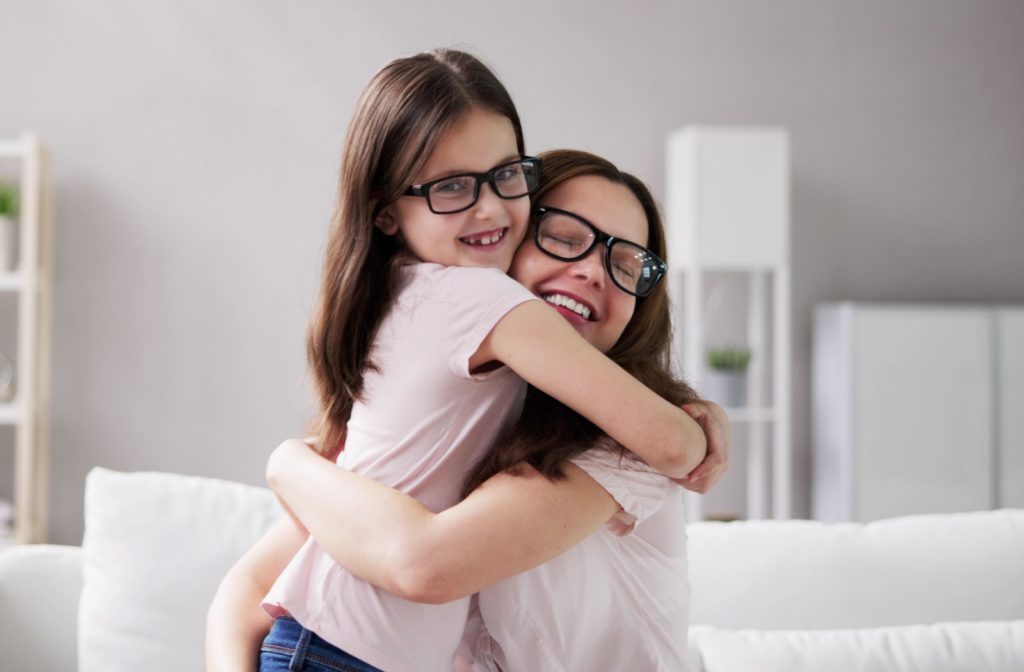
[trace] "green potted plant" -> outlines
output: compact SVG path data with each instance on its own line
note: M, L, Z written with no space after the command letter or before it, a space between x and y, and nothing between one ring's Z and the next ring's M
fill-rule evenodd
M18 214L19 206L18 191L14 185L0 182L0 273L9 272L14 269L16 257L15 243L15 221Z
M741 346L727 346L709 349L707 353L707 362L709 369L708 386L707 395L709 399L727 407L743 407L746 403L746 394L747 382L746 373L751 357L751 349Z

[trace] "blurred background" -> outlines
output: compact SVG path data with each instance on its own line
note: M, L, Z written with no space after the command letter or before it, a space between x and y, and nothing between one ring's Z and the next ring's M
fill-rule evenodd
M518 103L530 153L565 146L599 153L646 180L660 199L666 197L666 138L684 125L766 125L787 129L790 145L792 515L811 515L811 359L813 306L822 301L1024 302L1024 4L1016 0L769 0L640 0L628 3L527 0L509 5L476 2L163 0L0 0L0 139L35 130L52 157L55 242L49 481L49 539L57 544L81 542L84 476L95 464L124 471L168 471L261 483L266 458L278 441L301 433L313 406L305 374L304 330L316 287L346 125L358 94L376 70L394 57L442 46L469 49L491 65ZM737 428L736 464L705 510L743 515L743 428ZM17 344L17 299L0 291L0 351L12 356ZM14 428L0 424L0 498L12 499ZM724 278L714 300L728 307L733 286ZM957 390L950 389L948 414L957 413Z

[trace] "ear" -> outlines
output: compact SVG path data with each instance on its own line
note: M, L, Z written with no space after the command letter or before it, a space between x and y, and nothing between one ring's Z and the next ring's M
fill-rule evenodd
M387 207L379 214L374 221L374 225L386 235L391 236L395 235L399 230L398 222L391 207Z

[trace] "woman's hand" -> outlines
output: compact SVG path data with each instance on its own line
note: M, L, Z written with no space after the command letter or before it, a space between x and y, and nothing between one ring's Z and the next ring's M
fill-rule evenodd
M705 401L685 405L681 407L700 424L704 431L707 441L707 454L701 464L683 478L673 479L687 489L704 495L717 482L728 466L730 458L730 448L731 430L729 420L722 407L713 402Z

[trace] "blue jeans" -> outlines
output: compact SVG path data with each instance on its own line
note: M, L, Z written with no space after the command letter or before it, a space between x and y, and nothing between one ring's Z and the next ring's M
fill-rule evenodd
M307 670L311 672L381 672L380 670L360 660L327 642L289 617L279 617L275 621L261 648L259 671L264 672L279 672L295 670Z

